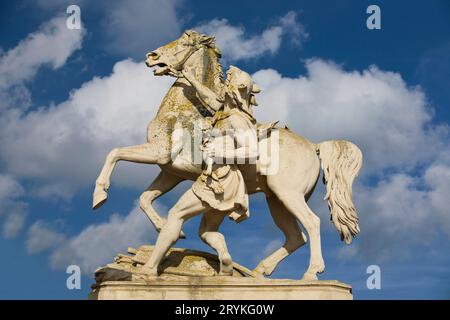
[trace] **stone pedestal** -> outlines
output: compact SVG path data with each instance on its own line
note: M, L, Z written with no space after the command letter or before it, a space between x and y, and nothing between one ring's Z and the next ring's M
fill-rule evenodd
M94 286L89 298L101 300L126 300L130 299L137 300L348 300L352 300L351 286L334 280L326 281L311 281L276 279L221 277L181 277L177 278L161 276L149 278L145 281L107 281Z
M116 299L163 300L295 300L318 299L352 299L351 286L334 280L320 281L312 281L262 278L257 274L243 266L234 262L232 276L219 276L219 261L217 256L209 253L193 250L178 248L171 248L159 268L160 276L150 276L141 272L141 267L148 259L153 249L153 246L142 246L137 249L128 248L129 255L123 254L118 254L114 262L98 269L95 274L96 283L92 287L92 291L88 299L108 300Z

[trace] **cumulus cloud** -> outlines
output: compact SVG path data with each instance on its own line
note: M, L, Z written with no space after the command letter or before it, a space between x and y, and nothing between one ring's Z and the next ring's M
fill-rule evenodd
M307 75L296 78L283 77L273 69L260 70L254 74L254 78L263 90L258 96L260 106L254 110L261 121L272 121L273 114L267 111L276 108L278 120L287 124L290 128L316 142L331 139L348 139L358 144L364 152L365 163L363 173L382 172L386 169L411 169L422 163L432 160L443 150L447 133L447 125L433 125L431 116L432 112L428 105L424 92L418 87L409 87L398 73L381 70L374 65L363 71L346 71L336 64L318 59L306 61Z
M93 184L108 151L114 147L140 144L146 142L146 130L148 122L152 119L163 97L174 80L169 78L156 78L145 65L128 60L123 60L115 64L111 75L102 78L96 77L85 83L78 89L72 91L68 100L60 104L22 114L16 111L5 114L0 120L0 146L9 152L0 154L9 172L19 177L27 178L40 183L38 193L48 196L55 195L68 197L79 187ZM118 181L124 185L141 186L150 182L152 171L147 175L141 172L147 168L139 167L127 167L128 170L119 170Z
M360 215L361 233L353 249L342 249L337 257L359 256L382 260L407 257L411 253L412 245L428 244L441 230L449 234L450 215L445 202L446 196L450 190L450 169L447 152L449 145L447 125L433 123L432 112L422 88L408 86L399 74L381 70L374 65L363 71L347 71L341 66L318 59L306 61L307 74L296 78L284 77L274 70L261 70L254 74L254 80L264 89L259 96L259 105L256 110L257 118L262 121L273 121L273 114L266 110L276 108L278 118L296 132L316 142L331 139L345 139L355 142L362 150L365 158L361 176L355 187L354 196Z
M450 191L450 166L439 164L432 164L420 175L394 174L382 180L373 187L367 187L357 188L355 192L356 199L360 205L362 233L357 249L358 254L365 258L376 259L380 261L407 258L423 245L428 245L435 237L443 232L450 237L450 213L447 206L442 205Z
M20 207L16 207L14 211L9 213L6 217L3 226L3 235L5 239L9 239L13 238L18 235L18 234L22 229L25 223L26 215L23 211L21 207L19 206Z
M126 253L128 246L137 247L149 242L154 232L147 218L137 206L128 215L124 216L117 214L112 215L107 222L96 225L89 226L77 235L73 236L54 249L50 257L50 264L52 268L64 270L69 265L74 264L79 266L84 274L92 274L98 267L112 262L115 255L120 252ZM40 241L35 239L34 241Z
M0 57L0 88L3 89L20 84L34 77L41 66L49 66L54 70L60 68L74 51L81 48L82 39L84 34L84 30L69 30L66 26L66 21L64 17L55 17L41 26L39 30L30 34L14 48L4 53Z
M21 199L24 194L24 189L20 183L10 175L4 174L0 174L0 218L2 218L2 236L6 239L10 239L16 237L22 229L25 223L28 209L28 205L23 201Z
M4 174L0 174L0 198L3 203L6 199L14 199L19 197L23 195L24 193L24 189L18 181L11 176L9 175Z
M280 48L282 42L283 36L290 36L292 43L301 44L308 36L303 26L297 20L297 16L295 12L290 11L284 16L278 20L278 23L266 29L259 35L247 36L245 28L241 26L230 25L227 19L214 19L198 26L193 29L216 37L218 45L222 51L225 62L232 62L242 60L247 60L260 57L267 54L276 54Z
M66 236L60 232L56 231L45 221L40 220L36 222L29 228L26 243L26 249L29 254L36 254L58 246L66 240Z
M128 57L140 60L144 59L146 53L153 50L174 38L178 37L181 31L182 19L176 14L183 1L181 0L132 0L124 1L120 0L98 1L92 1L80 0L75 3L81 8L81 18L83 22L85 15L98 21L97 28L97 32L91 35L93 40L101 44L104 49L110 54L126 58ZM69 5L74 4L73 1L63 0L29 0L28 2L46 11L55 10L65 11Z

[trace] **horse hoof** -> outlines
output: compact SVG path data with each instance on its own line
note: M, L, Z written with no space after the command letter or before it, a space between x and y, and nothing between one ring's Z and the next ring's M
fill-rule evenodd
M271 274L267 268L263 263L261 263L254 269L253 270L254 274L255 274L260 278L264 278L270 276ZM273 272L273 267L272 270Z
M233 276L233 268L230 268L230 270L226 269L224 269L220 270L218 275L221 276Z
M97 190L99 191L95 191L93 197L93 210L95 210L101 207L107 200L107 192L103 190Z
M252 270L253 274L258 278L265 278L265 272L263 268L257 267L256 268Z

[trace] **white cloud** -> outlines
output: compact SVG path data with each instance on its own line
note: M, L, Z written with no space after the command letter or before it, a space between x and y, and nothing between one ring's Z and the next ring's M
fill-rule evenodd
M301 44L308 36L303 27L297 20L296 13L291 11L287 13L284 17L280 18L276 25L270 27L264 30L260 35L246 36L246 29L242 26L238 26L230 25L227 19L214 19L208 22L193 28L199 31L216 37L218 45L222 51L224 60L228 62L233 61L246 60L256 58L268 54L276 54L280 48L283 36L289 35L292 41L297 44Z
M375 65L364 71L347 71L331 62L315 59L306 62L307 75L296 78L285 78L273 69L261 70L254 74L255 81L264 90L258 96L259 106L254 108L259 120L266 121L274 121L272 110L277 109L277 120L288 124L291 129L315 142L331 139L348 139L358 144L363 151L365 163L363 167L363 173L382 173L384 169L392 168L406 170L436 158L445 143L447 127L442 125L431 125L431 111L427 104L425 95L419 87L408 87L398 73L380 70Z
M9 112L0 119L0 147L9 152L0 154L5 163L8 171L18 177L27 178L39 183L38 191L33 193L49 196L56 195L68 198L79 186L93 185L108 152L114 147L140 144L146 142L146 130L148 122L152 119L164 96L173 81L170 77L156 78L143 63L136 63L130 60L124 60L115 64L111 75L101 78L96 77L85 83L78 89L72 91L68 100L58 105L40 109L23 114L16 111ZM152 175L156 170L156 166L125 166L119 165L118 175L114 176L113 185L117 182L128 186L145 185L151 181Z
M10 239L16 237L22 229L25 223L28 209L27 204L20 199L24 194L24 189L20 183L10 175L0 174L0 217L2 217L2 236L6 239Z
M65 17L55 17L49 21L45 23L35 32L31 33L15 47L9 50L0 52L0 105L1 117L0 122L2 126L14 117L20 118L26 108L31 102L30 94L25 84L33 78L41 67L48 66L55 70L61 67L72 53L81 47L84 30L67 30ZM0 174L0 213L3 217L2 233L4 238L9 239L17 236L24 226L29 205L19 199L25 194L24 188L8 170L8 174ZM33 155L29 154L30 159L33 159ZM8 154L9 150L1 154ZM6 137L2 135L1 140Z
M93 40L100 43L108 54L115 54L127 58L129 57L140 60L144 60L146 53L179 36L181 29L182 19L177 16L177 11L183 2L182 0L132 0L124 1L120 0L98 1L91 1L79 0L75 3L80 6L82 22L88 16L97 20L97 32L91 35ZM63 0L29 0L38 7L47 11L54 10L60 10L64 11L69 5L74 4L73 1Z
M6 239L10 239L16 237L21 230L22 230L25 223L26 217L26 213L21 210L20 211L20 207L15 210L7 215L3 224L3 228L2 229L3 233L3 237Z
M50 257L50 263L53 269L65 269L68 265L73 264L79 265L83 273L92 275L96 268L109 263L113 262L113 258L120 252L125 253L128 247L137 247L149 242L154 232L147 218L137 206L126 216L115 214L110 217L109 221L101 224L89 226L77 235L69 239L61 245L55 248Z
M20 183L11 176L10 175L0 174L0 201L3 202L7 199L14 199L19 197L23 195L24 194L24 190Z
M66 26L66 19L60 15L42 24L37 31L31 33L25 38L18 43L16 47L5 51L0 51L0 111L5 110L9 108L14 109L18 112L25 109L31 105L31 96L29 91L25 86L37 73L43 67L50 67L54 70L59 69L76 50L80 49L85 30L69 30Z
M360 207L361 235L357 249L358 254L363 257L383 261L390 259L400 259L409 257L422 246L429 245L431 241L443 232L450 237L450 211L444 202L449 193L450 177L450 166L441 165L430 165L423 175L414 176L403 174L394 174L385 180L380 181L375 187L363 187L355 189L355 198Z
M29 228L26 243L26 249L29 254L36 254L58 246L66 240L66 236L52 229L52 227L45 222L41 220L36 222Z
M30 34L14 48L4 53L0 57L0 88L4 89L21 83L34 77L40 67L47 65L54 69L60 68L74 51L81 48L82 39L84 34L84 30L69 30L66 26L66 19L63 17L56 17L41 26L39 30Z

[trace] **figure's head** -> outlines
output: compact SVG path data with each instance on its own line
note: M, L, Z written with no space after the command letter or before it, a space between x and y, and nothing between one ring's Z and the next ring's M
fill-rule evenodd
M146 54L146 65L149 67L157 66L158 68L154 70L154 74L159 76L167 74L171 69L173 70L180 71L188 59L199 49L203 47L212 48L220 58L220 50L215 46L215 37L204 35L192 30L188 30L183 33L181 37L173 41L168 44Z
M228 93L230 94L237 104L240 107L248 112L252 113L252 106L257 106L255 95L261 91L259 87L254 83L250 75L246 72L234 66L230 66L227 72L226 83Z

